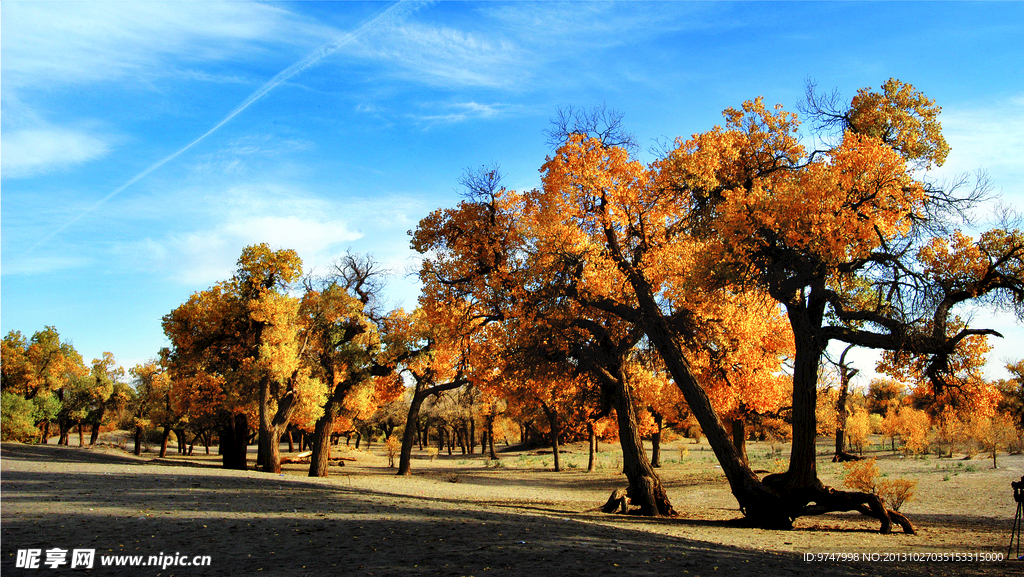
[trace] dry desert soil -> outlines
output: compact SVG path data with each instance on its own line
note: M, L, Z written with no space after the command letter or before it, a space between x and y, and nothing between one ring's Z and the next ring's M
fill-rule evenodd
M502 451L499 463L478 455L437 456L416 451L411 477L396 477L379 444L366 451L339 446L333 455L356 459L331 468L329 478L308 478L304 464L285 464L282 475L221 470L217 455L170 453L162 460L147 451L139 458L112 444L88 448L3 443L0 452L0 523L3 576L83 574L112 575L430 575L615 576L665 575L690 577L774 575L1024 575L1024 561L1005 559L1017 507L1010 484L1024 475L1024 456L1000 455L998 470L986 458L904 458L876 447L879 467L887 477L917 480L916 497L901 509L915 524L919 534L879 534L877 521L855 514L834 514L799 519L793 531L747 529L708 446L682 438L665 447L661 472L678 517L659 520L596 512L612 491L626 485L615 445L602 445L597 472L586 473L586 447L568 445L562 459L566 470L554 473L550 454L541 449ZM84 571L61 567L18 568L18 550L53 550L95 549L94 569ZM776 447L752 442L748 447L754 469L777 470L787 456ZM822 439L819 472L824 481L840 488L845 469L829 460L828 439ZM152 555L162 566L102 566L101 556L137 556L146 564ZM165 566L168 559L191 559L208 555L208 566Z

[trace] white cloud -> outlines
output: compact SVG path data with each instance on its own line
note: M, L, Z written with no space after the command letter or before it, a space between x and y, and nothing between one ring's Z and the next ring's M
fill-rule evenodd
M389 62L399 70L401 75L426 84L489 87L509 87L521 82L527 73L528 62L535 59L532 54L509 39L493 34L476 33L448 27L415 22L400 22L370 35L360 43L360 56Z
M38 275L73 269L83 268L93 264L94 259L87 257L76 256L68 254L60 254L54 255L50 254L42 255L28 254L11 258L5 255L2 264L2 275Z
M251 185L232 189L219 194L209 190L204 200L195 190L187 193L187 203L204 203L199 212L207 215L205 223L127 244L114 251L131 269L149 271L190 287L201 288L230 277L243 247L258 243L266 243L274 249L295 249L303 261L305 271L325 272L333 259L349 249L372 254L397 274L403 274L411 256L406 233L427 210L425 201L395 196L348 199L323 199L287 186Z
M0 171L5 178L21 178L77 165L106 155L110 147L108 139L73 129L57 127L46 127L15 130L4 130L2 137L2 155L0 155Z
M500 103L490 104L483 104L475 102L462 102L460 103L434 104L425 104L424 108L438 108L440 112L420 115L410 115L418 121L427 124L447 124L461 122L468 120L492 118L506 114L513 108L509 105Z
M5 89L15 89L99 81L129 77L136 82L170 71L172 60L196 61L223 60L260 50L260 42L269 41L302 45L320 43L333 34L330 30L304 21L289 12L268 5L255 3L173 2L70 2L54 3L32 2L3 2L3 60Z

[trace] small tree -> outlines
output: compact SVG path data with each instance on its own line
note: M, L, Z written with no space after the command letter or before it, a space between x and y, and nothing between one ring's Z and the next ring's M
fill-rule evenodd
M850 488L859 491L876 495L889 507L897 512L903 504L913 498L917 482L904 479L879 479L881 473L874 458L844 463L847 471L844 483Z
M931 428L931 422L926 412L910 407L900 407L897 417L898 426L897 430L903 441L903 452L909 454L920 454L927 451L929 444L929 435Z
M1003 413L997 413L996 415L986 418L981 418L976 421L975 434L980 446L992 457L993 469L998 469L997 458L998 450L1005 450L1016 437L1016 433L1012 417Z
M867 443L868 436L870 431L870 422L869 413L863 409L855 409L847 421L846 434L849 440L850 445L857 450L859 454L863 455L864 448Z

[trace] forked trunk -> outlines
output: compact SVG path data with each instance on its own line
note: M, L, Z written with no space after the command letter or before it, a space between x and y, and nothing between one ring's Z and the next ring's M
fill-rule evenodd
M553 455L554 471L558 472L561 471L560 460L559 440L560 434L560 425L557 411L551 407L548 406L545 402L541 401L541 406L549 421L551 438L551 444Z
M90 437L90 446L95 446L98 440L101 425L106 408L101 404L93 420Z
M269 381L266 388L261 390L260 424L257 466L263 471L277 474L281 472L280 453L280 443L282 434L288 426L292 414L297 407L297 398L292 390L287 391L278 402L278 409L272 419L267 419L269 412Z
M181 454L185 454L187 450L186 429L184 427L180 427L175 430L178 446L178 452Z

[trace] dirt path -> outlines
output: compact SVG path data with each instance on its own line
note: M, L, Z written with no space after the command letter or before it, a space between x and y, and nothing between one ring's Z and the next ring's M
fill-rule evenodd
M848 514L801 520L796 531L765 531L737 527L734 502L711 464L695 459L662 469L680 519L651 520L587 512L623 481L610 467L591 475L575 470L558 473L531 468L534 456L506 456L502 468L484 468L482 459L417 459L412 478L395 478L382 457L361 453L346 468L334 468L328 479L308 479L301 465L288 465L283 476L220 470L214 457L156 460L136 457L115 450L3 444L0 454L0 498L2 502L2 571L5 576L71 574L69 568L16 569L17 549L96 549L95 574L128 575L553 575L914 575L1004 575L1024 568L1024 562L914 562L913 556L1004 552L1014 511L1007 479L1020 478L1020 458L989 474L979 469L941 483L940 492L956 495L962 484L969 500L931 506L923 499L904 509L920 525L920 536L876 534L877 523ZM100 555L174 556L210 556L209 567L100 567ZM877 561L855 563L804 559L806 553L880 554ZM902 556L911 560L884 561L885 554Z

